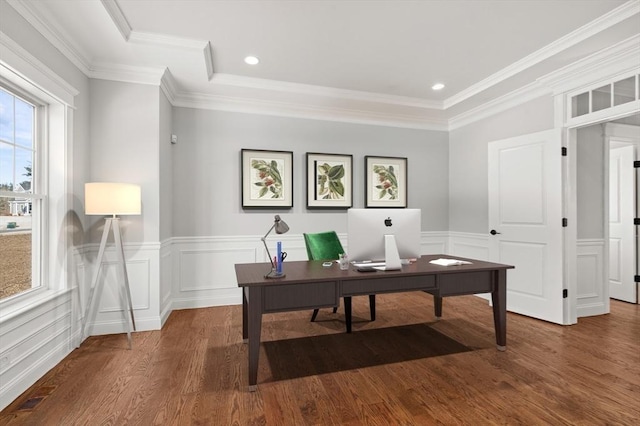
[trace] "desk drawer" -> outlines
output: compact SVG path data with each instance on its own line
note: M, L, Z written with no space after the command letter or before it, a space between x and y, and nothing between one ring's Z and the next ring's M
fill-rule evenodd
M329 307L338 305L338 287L337 282L331 281L327 282L321 282L298 284L267 286L264 287L263 303L263 312L273 312L293 310L301 310L312 309L318 307Z
M341 295L348 296L366 294L392 292L397 292L432 289L435 287L435 277L431 276L421 276L401 277L399 276L394 278L377 278L348 281L343 281L342 286L343 290Z
M472 294L490 292L492 291L492 271L484 271L480 272L459 273L451 274L443 274L439 276L438 288L440 296Z

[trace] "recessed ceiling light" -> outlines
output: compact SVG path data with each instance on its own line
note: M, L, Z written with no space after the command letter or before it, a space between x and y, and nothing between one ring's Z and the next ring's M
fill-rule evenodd
M244 62L250 65L255 65L259 63L260 61L258 57L254 56L248 56L244 58Z
M437 90L435 91L442 90L445 86L445 85L441 83L437 83L432 86L432 90Z

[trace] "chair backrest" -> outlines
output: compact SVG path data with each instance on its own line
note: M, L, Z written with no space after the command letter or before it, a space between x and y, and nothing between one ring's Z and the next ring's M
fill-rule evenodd
M309 234L303 234L305 242L308 258L310 260L333 260L338 259L340 254L345 252L335 231Z

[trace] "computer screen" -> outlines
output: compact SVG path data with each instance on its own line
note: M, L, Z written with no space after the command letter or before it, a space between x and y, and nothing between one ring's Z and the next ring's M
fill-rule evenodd
M405 259L420 258L421 209L364 209L350 208L348 212L348 231L347 250L350 261L385 261L385 235L394 235L399 257Z

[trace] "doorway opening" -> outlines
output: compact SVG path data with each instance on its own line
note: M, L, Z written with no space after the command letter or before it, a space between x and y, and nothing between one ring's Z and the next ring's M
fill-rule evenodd
M634 166L640 151L640 114L636 113L625 117L604 121L573 129L569 133L569 147L576 154L569 167L574 183L571 195L575 201L575 309L575 318L610 313L609 297L638 304L638 284L635 279L639 275L638 242L637 227L633 220L638 217L637 170Z

